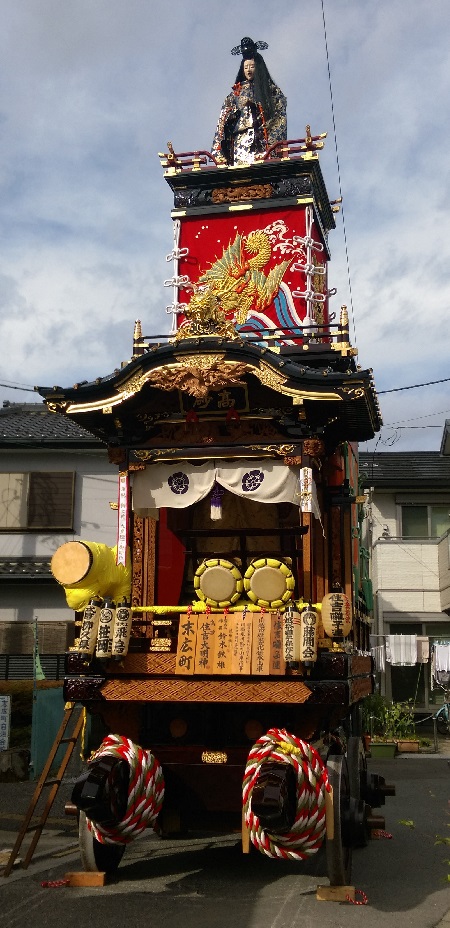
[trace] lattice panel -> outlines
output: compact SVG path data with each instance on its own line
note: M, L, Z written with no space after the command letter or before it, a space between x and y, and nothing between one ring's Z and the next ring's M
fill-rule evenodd
M254 681L187 678L178 677L174 679L166 678L109 680L101 688L102 697L108 701L201 702L266 703L305 703L311 695L311 691L301 680Z

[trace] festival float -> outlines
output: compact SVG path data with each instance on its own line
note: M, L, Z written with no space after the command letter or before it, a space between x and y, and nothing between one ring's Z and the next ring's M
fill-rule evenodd
M159 159L173 198L170 294L170 334L144 336L141 321L135 321L132 358L113 373L67 388L38 388L49 409L69 417L103 441L118 472L118 536L115 550L88 540L65 543L54 555L51 567L77 617L78 638L66 657L65 699L79 702L104 726L105 736L93 754L71 797L79 810L81 856L86 870L111 870L118 866L126 844L148 826L163 836L185 829L241 830L244 853L253 845L265 855L301 861L325 846L331 886L349 884L352 848L363 845L384 820L372 813L392 790L379 775L368 775L361 739L361 702L373 689L373 669L369 649L371 599L366 556L359 543L364 499L358 488L358 442L371 439L382 424L371 372L358 367L345 305L333 312L328 276L329 236L336 223L318 159L326 136L313 134L308 125L302 138L287 138L285 97L269 75L260 51L266 44L246 38L232 51L242 57L237 82L223 104L211 151L176 152L171 142Z

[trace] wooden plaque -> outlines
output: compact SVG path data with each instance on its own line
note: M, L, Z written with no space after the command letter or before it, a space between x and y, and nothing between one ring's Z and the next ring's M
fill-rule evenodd
M252 675L268 675L270 671L270 661L271 655L270 650L272 622L272 614L265 612L253 614L253 629L252 660L251 671Z
M274 613L271 617L270 663L269 671L270 675L284 675L286 671L286 666L283 654L283 619L280 613Z
M214 665L214 653L216 630L216 616L209 614L203 614L198 617L197 638L195 656L195 674L212 674Z
M228 675L231 673L231 666L233 635L233 629L231 621L231 615L227 613L216 615L216 629L213 662L213 674Z
M251 671L252 653L252 645L253 617L251 612L234 613L231 620L233 632L232 639L232 650L231 673L239 675L250 675Z
M187 615L180 616L175 673L182 675L194 675L198 622L199 617L193 614Z

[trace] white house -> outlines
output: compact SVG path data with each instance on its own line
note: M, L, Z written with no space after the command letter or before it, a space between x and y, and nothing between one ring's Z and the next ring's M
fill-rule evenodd
M375 617L372 640L375 647L384 644L388 635L410 635L427 637L431 654L434 644L450 642L450 456L443 455L444 443L441 452L391 452L361 453L360 458L360 475L367 495L366 545L371 553L371 572L375 603ZM427 710L444 698L444 690L433 687L430 661L409 666L386 663L381 682L386 694L396 700L415 699L416 707Z
M74 613L67 606L63 589L53 579L50 570L50 559L62 542L79 539L102 542L112 546L116 543L117 513L111 506L117 499L117 467L109 463L103 443L63 416L52 413L42 403L20 404L6 402L0 410L0 677L5 676L7 664L11 675L16 675L10 665L23 654L31 662L34 622L38 622L39 646L45 669L46 655L62 656L74 637Z

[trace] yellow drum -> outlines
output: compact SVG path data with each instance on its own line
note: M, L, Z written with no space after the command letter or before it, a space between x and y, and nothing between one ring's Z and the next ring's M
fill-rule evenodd
M282 561L272 558L264 558L253 561L246 571L244 577L244 588L249 599L260 606L274 608L278 608L284 605L293 597L295 584L295 580L291 570L287 564Z
M225 559L212 558L203 561L196 570L194 577L194 587L196 595L208 605L220 608L224 608L236 602L242 595L244 583L241 573L236 565Z

